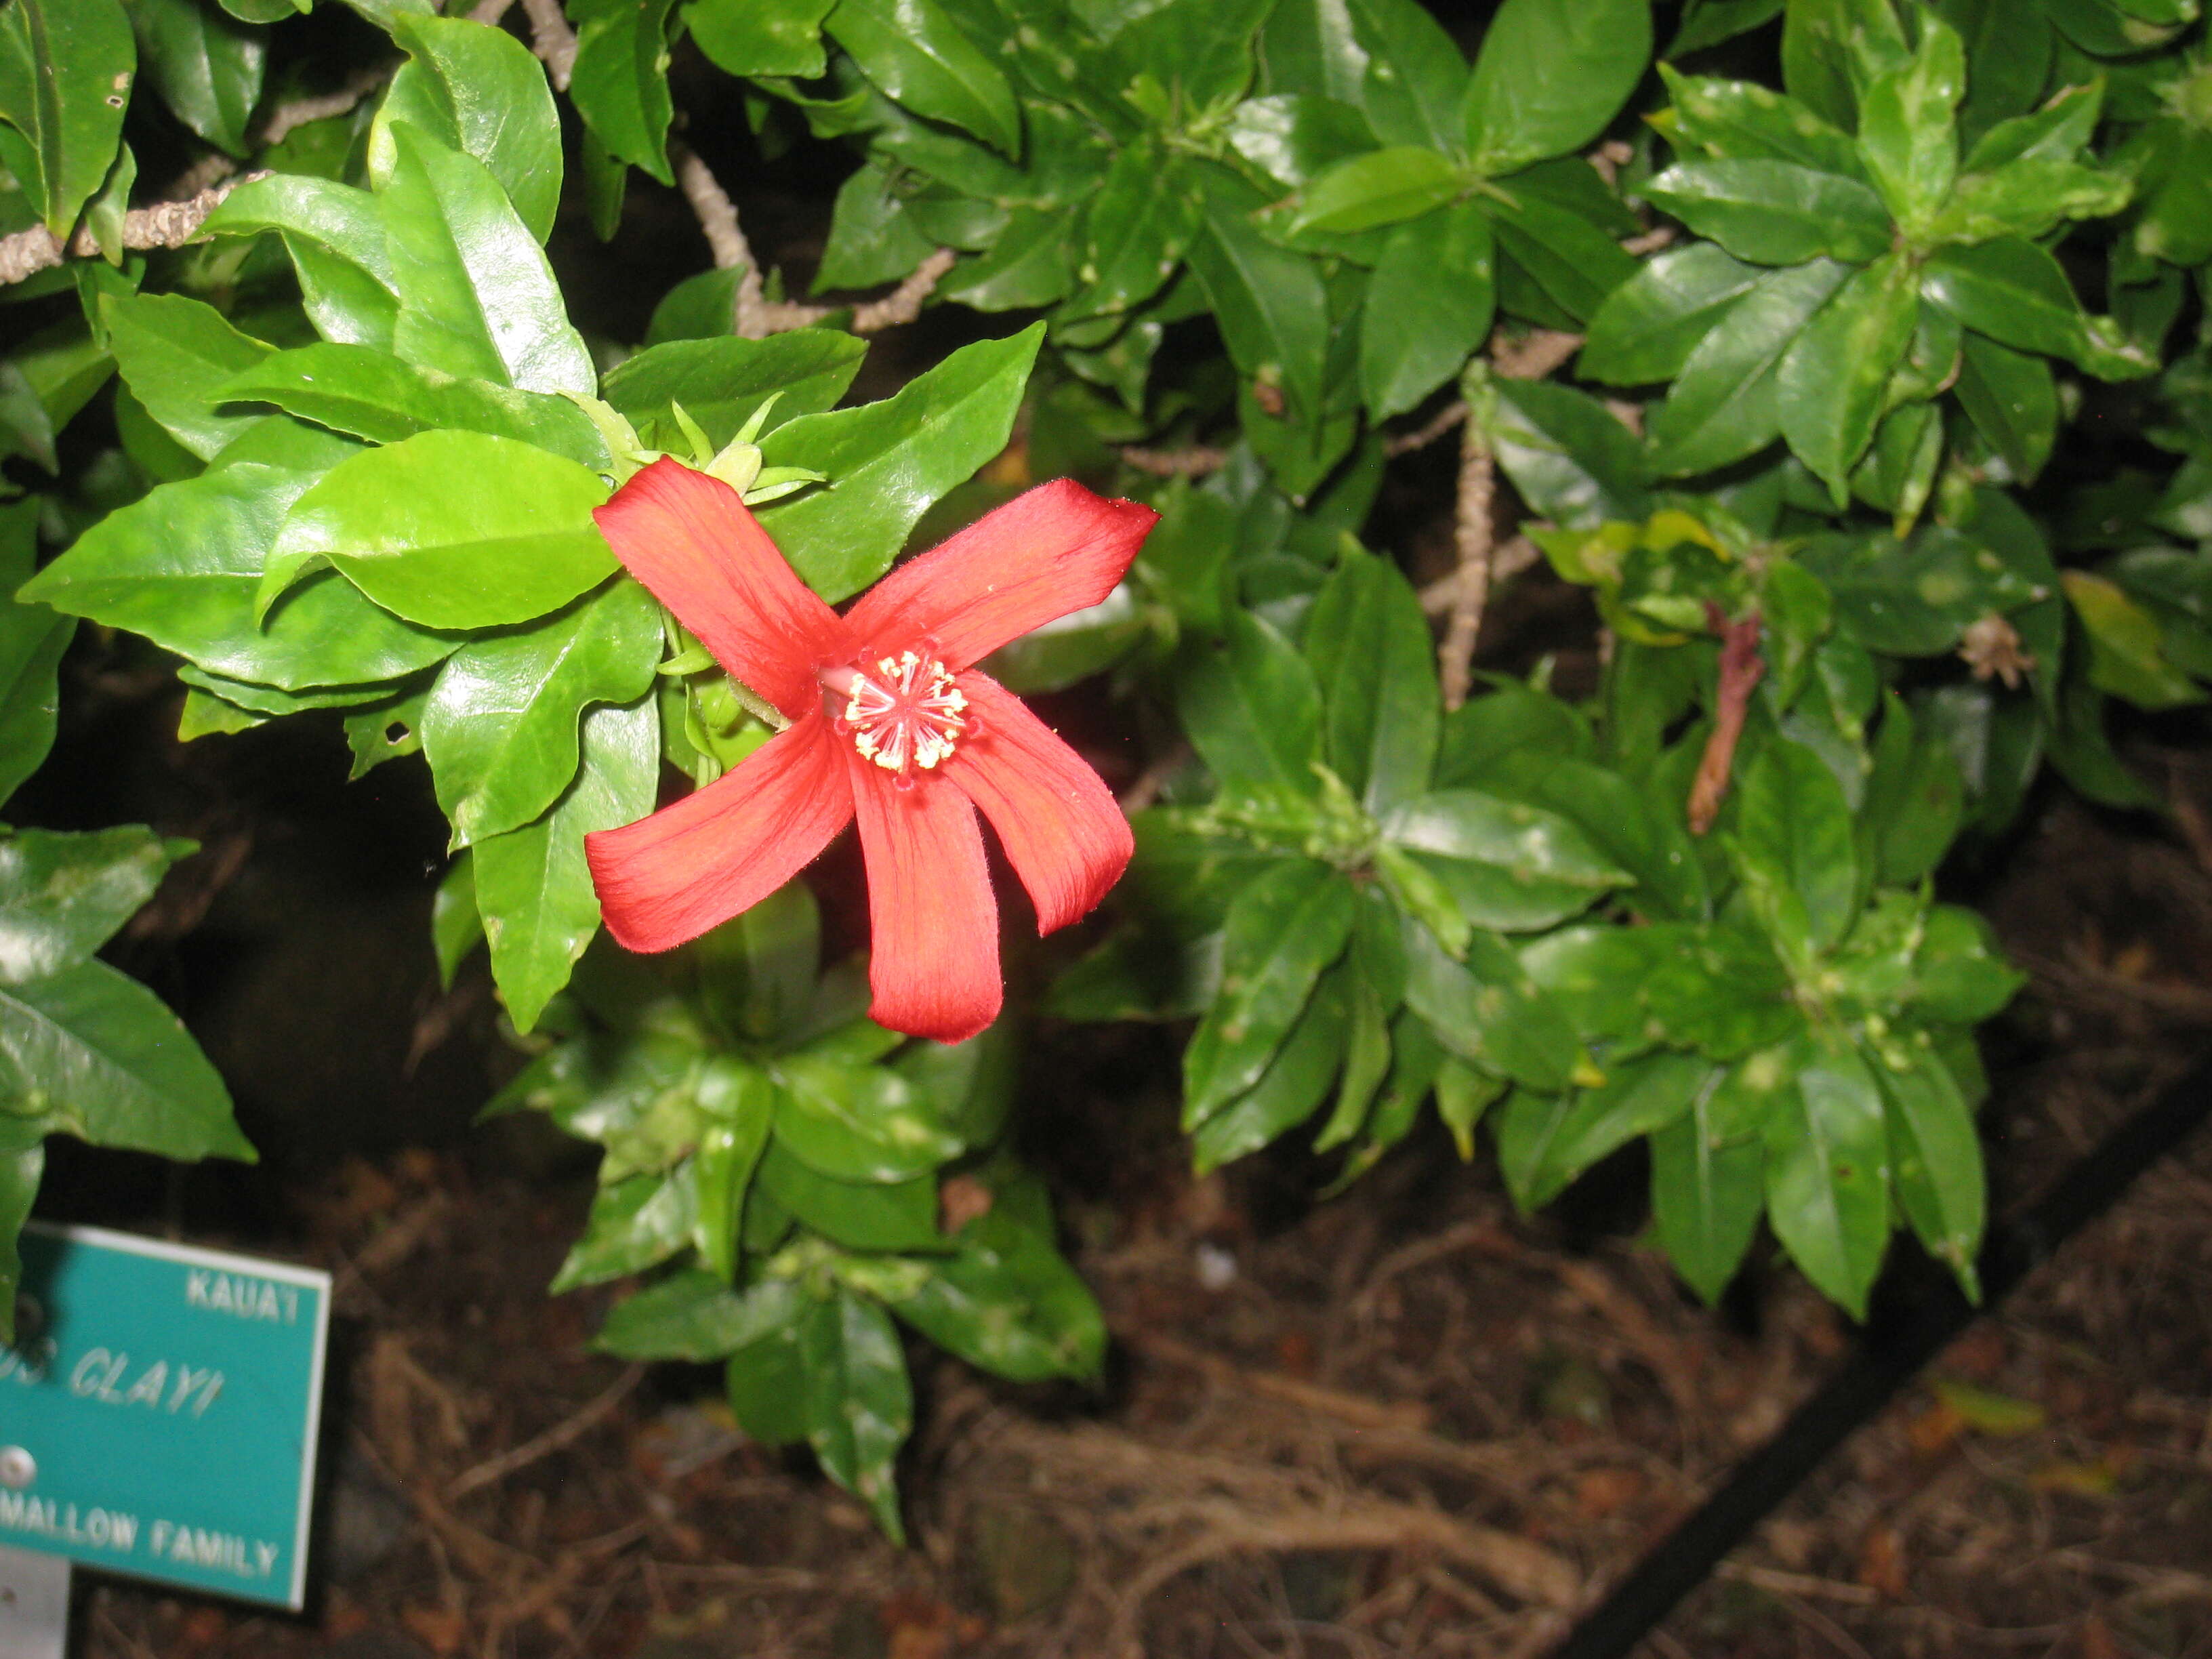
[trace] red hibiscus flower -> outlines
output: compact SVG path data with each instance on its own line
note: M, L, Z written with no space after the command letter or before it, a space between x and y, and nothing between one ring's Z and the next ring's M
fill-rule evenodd
M586 853L610 933L631 951L659 951L692 939L759 902L809 863L856 816L871 891L872 1018L890 1029L954 1042L989 1025L1002 1003L995 909L976 812L988 818L1046 933L1087 915L1123 872L1133 846L1127 822L1097 775L1012 695L971 665L997 647L1045 623L1103 600L1125 573L1158 514L1062 479L1036 487L890 574L841 617L802 583L733 489L667 458L638 472L593 517L619 559L739 679L792 722L724 778L640 822L586 836Z

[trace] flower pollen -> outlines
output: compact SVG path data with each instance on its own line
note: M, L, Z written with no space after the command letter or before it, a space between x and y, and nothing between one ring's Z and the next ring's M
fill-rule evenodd
M942 662L909 649L897 657L878 658L872 674L852 669L829 688L847 696L842 719L859 754L885 770L905 775L913 769L933 769L954 751L956 741L969 729L968 700Z

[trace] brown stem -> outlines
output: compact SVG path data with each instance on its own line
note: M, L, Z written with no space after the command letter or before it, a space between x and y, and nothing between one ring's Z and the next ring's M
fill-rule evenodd
M125 216L122 241L125 249L173 248L191 240L198 233L203 221L238 184L268 176L258 172L210 186L185 199L130 210ZM0 285L20 282L39 271L62 264L68 256L92 257L100 251L88 229L80 228L65 248L43 225L0 238Z
M577 37L563 15L559 0L521 0L530 23L535 53L545 63L555 89L565 92L568 88L578 49Z
M1228 452L1216 447L1200 446L1173 451L1151 449L1133 445L1122 447L1118 453L1124 463L1139 471L1161 477L1199 477L1218 471L1227 463Z
M1457 569L1447 627L1437 651L1443 702L1447 709L1456 709L1465 702L1472 685L1472 664L1490 586L1493 540L1494 461L1486 422L1471 416L1462 424L1462 456L1457 484L1455 530Z
M1765 674L1765 665L1759 653L1760 618L1755 612L1735 623L1725 623L1716 606L1708 606L1713 627L1723 637L1715 723L1701 757L1688 799L1687 818L1692 833L1702 836L1711 828L1729 785L1734 756L1745 723L1751 696Z

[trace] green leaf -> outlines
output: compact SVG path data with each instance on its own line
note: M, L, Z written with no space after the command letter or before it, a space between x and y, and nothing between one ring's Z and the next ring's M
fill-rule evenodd
M1848 474L1875 437L1890 375L1911 345L1917 310L1915 268L1903 255L1889 255L1852 276L1796 338L1777 369L1777 409L1783 434L1797 456L1829 486L1832 498L1839 507L1848 498Z
M2066 594L2088 641L2087 679L2092 687L2147 709L2172 708L2204 701L2206 695L2189 676L2166 658L2158 617L2109 579L2082 570L2068 570L2062 575Z
M712 1361L794 1327L807 1305L797 1283L785 1279L765 1279L737 1293L713 1273L693 1270L671 1275L617 1304L610 1312L592 1346L621 1358Z
M2049 458L2056 438L2059 410L2057 386L2046 360L1998 344L1976 332L1964 334L1960 371L1953 389L1961 407L1977 431L2021 483L2033 483Z
M924 511L1005 447L1042 335L1042 324L1018 335L964 347L883 402L799 417L766 434L761 445L765 465L805 465L829 475L829 484L763 509L760 520L801 577L833 604L866 586L886 570Z
M1625 103L1650 62L1653 41L1649 0L1505 0L1487 27L1468 87L1462 112L1471 167L1490 175L1509 173L1532 161L1581 149L1601 132Z
M1346 1023L1343 1063L1335 1107L1314 1143L1315 1152L1325 1152L1349 1139L1366 1123L1371 1105L1388 1077L1393 1060L1391 1020L1402 1000L1405 974L1403 947L1395 908L1381 893L1372 887L1361 894L1345 963L1343 988Z
M1312 796L1318 787L1312 763L1321 757L1321 696L1310 669L1279 633L1247 611L1229 614L1221 639L1199 643L1179 680L1177 704L1182 724L1199 753L1227 793L1297 799Z
M1889 252L1893 234L1889 212L1872 189L1853 179L1780 161L1755 159L1677 161L1643 187L1650 201L1739 258L1759 264L1784 266L1825 257L1855 264L1874 259Z
M527 826L481 840L473 848L477 889L496 982L517 1030L532 1030L547 1001L568 981L572 968L599 927L599 907L584 854L583 836L589 832L617 827L646 816L653 809L659 760L659 719L652 698L629 707L599 707L585 715L581 770L547 815Z
M1658 70L1674 99L1672 107L1656 123L1679 151L1696 150L1712 159L1771 160L1790 162L1817 172L1861 179L1865 170L1850 134L1826 121L1800 100L1756 82L1685 76L1662 63Z
M1694 1054L1662 1053L1610 1063L1603 1084L1571 1091L1555 1099L1524 1091L1516 1093L1498 1125L1499 1164L1517 1205L1527 1210L1548 1202L1584 1170L1638 1136L1651 1134L1684 1118L1701 1097L1710 1095L1717 1074L1711 1062Z
M423 431L450 428L517 440L599 470L610 463L604 441L585 413L569 400L474 379L455 379L408 363L370 346L320 342L260 358L214 388L214 402L265 402L298 417L382 444L395 444Z
M1686 0L1677 31L1662 55L1672 59L1724 42L1765 24L1784 11L1784 0Z
M1794 742L1778 740L1765 744L1745 771L1736 798L1736 828L1730 849L1754 911L1787 960L1799 960L1833 947L1850 927L1858 907L1859 876L1851 813L1833 774L1814 751Z
M882 92L914 112L972 133L1010 158L1020 153L1022 136L1020 111L1011 86L1000 69L963 33L951 15L934 0L839 0L823 26Z
M836 0L690 0L683 14L684 24L705 56L728 74L743 76L783 76L811 80L823 74L827 58L820 39L822 23Z
M1360 316L1360 386L1371 417L1379 421L1410 410L1459 372L1489 335L1495 308L1494 240L1488 216L1473 203L1456 204L1401 226L1386 240L1370 279Z
M393 335L394 349L406 360L457 376L482 379L538 392L592 394L598 376L584 343L567 320L560 290L543 252L492 174L475 158L440 143L408 122L390 128L396 151L381 199L387 210L388 249L400 305Z
M1183 1054L1184 1127L1194 1130L1257 1083L1327 968L1343 952L1351 933L1356 908L1353 888L1340 874L1310 860L1281 860L1241 892L1230 906L1224 933L1220 993Z
M890 161L881 156L869 161L844 181L836 198L830 238L813 281L816 293L838 288L864 288L899 279L909 272L932 251L932 244L915 223Z
M884 1183L908 1181L933 1172L961 1153L964 1143L945 1123L928 1092L888 1067L844 1063L835 1060L794 1056L777 1063L774 1073L781 1089L775 1117L775 1143L819 1172L835 1180Z
M1957 833L1964 807L1965 783L1951 747L1940 732L1919 728L1906 704L1890 693L1868 781L1863 818L1872 832L1877 880L1883 884L1910 885L1935 871Z
M648 435L654 422L671 442L677 439L672 410L678 403L717 447L727 444L772 397L763 431L771 431L798 416L819 414L832 408L847 391L866 351L865 341L833 330L808 328L752 340L732 336L668 341L637 353L608 373L604 390L605 399Z
M987 252L958 264L939 285L939 293L979 311L1000 311L1049 306L1067 294L1075 283L1074 258L1065 216L1058 211L1024 207L1012 210L1006 226Z
M1786 1052L1796 1084L1781 1091L1763 1125L1768 1214L1776 1236L1816 1287L1856 1318L1864 1318L1867 1295L1878 1272L1889 1233L1887 1145L1882 1098L1865 1063L1849 1047L1806 1037Z
M1612 292L1593 317L1577 367L1581 376L1615 386L1638 386L1671 380L1682 373L1700 343L1717 332L1738 333L1729 320L1738 301L1774 277L1738 261L1714 243L1696 242L1660 252L1643 264L1633 277Z
M16 1336L15 1321L22 1272L17 1239L33 1205L45 1167L42 1139L18 1150L0 1152L0 1343L13 1344Z
M1176 270L1197 226L1199 208L1194 188L1173 155L1141 142L1124 148L1100 179L1085 218L1081 259L1076 274L1084 286L1067 305L1069 317L1118 314L1151 298Z
M458 430L437 430L361 453L336 467L298 499L278 535L256 604L265 607L311 562L327 559L381 607L433 629L471 629L523 623L556 610L601 581L617 568L613 555L589 515L607 496L600 477L579 464L514 440Z
M1316 596L1306 622L1304 652L1318 684L1326 689L1322 726L1323 758L1371 813L1379 813L1426 790L1433 769L1441 716L1428 624L1415 592L1393 563L1361 552L1348 555Z
M255 1154L233 1121L231 1103L221 1079L177 1018L147 989L100 961L85 960L39 980L0 988L0 1097L18 1116L45 1116L49 1130L66 1132L94 1145L149 1152L185 1162L215 1155L253 1161Z
M1598 400L1573 388L1547 381L1495 380L1496 405L1489 422L1492 445L1498 461L1532 508L1569 528L1589 527L1607 520L1641 520L1650 509L1641 480L1642 462L1634 434Z
M76 833L22 830L0 840L0 982L18 983L53 975L88 957L150 898L176 854L159 837L142 825Z
M1435 780L1437 787L1483 786L1499 761L1522 750L1565 757L1586 757L1593 748L1588 723L1574 708L1551 694L1501 677L1493 677L1492 684L1444 718Z
M568 0L568 16L576 31L576 50L568 90L580 116L615 157L641 167L666 185L675 183L666 151L666 136L673 112L667 79L668 61L667 17L674 0Z
M1102 1364L1106 1334L1103 1315L1086 1285L1047 1239L996 1207L961 1229L958 1253L930 1264L933 1270L916 1291L893 1302L895 1312L940 1346L986 1371L1018 1382L1096 1376Z
M1279 91L1270 95L1243 100L1231 112L1223 130L1229 143L1243 158L1289 189L1303 187L1339 163L1374 148L1373 132L1354 104L1324 95Z
M702 935L694 949L700 968L701 995L707 1006L742 1035L756 1040L770 1040L798 1025L815 997L820 950L820 916L811 893L803 884L793 880L727 922Z
M1320 414L1330 330L1327 292L1311 259L1279 246L1262 237L1249 216L1262 203L1257 193L1219 168L1207 167L1200 173L1205 189L1205 222L1187 253L1190 265L1202 286L1232 362L1247 379L1279 386L1294 415L1310 422Z
M1889 0L1788 0L1781 50L1785 89L1836 125L1849 131L1856 127L1856 86L1864 73L1904 58L1906 46Z
M551 228L560 195L562 169L558 115L544 70L527 48L504 30L459 17L441 19L426 15L398 17L390 32L410 58L394 76L371 126L368 150L368 175L379 191L387 191L401 165L397 135L399 124L411 125L436 144L471 156L489 171L533 241L543 244Z
M292 690L396 680L441 659L453 648L453 639L415 628L381 611L333 571L312 574L270 611L264 628L254 623L254 599L277 532L293 503L315 482L315 475L241 461L199 477L159 487L138 501L110 514L31 581L19 596L144 635L218 675Z
M1426 147L1401 146L1371 152L1345 161L1316 179L1303 191L1292 224L1297 230L1349 234L1414 218L1449 204L1468 186L1462 169L1449 158Z
M455 846L520 827L544 811L574 777L580 761L580 721L593 704L633 702L652 687L661 647L660 613L643 588L623 580L527 628L498 632L473 640L447 659L431 690L419 728L441 805L453 823Z
M218 389L234 374L254 367L273 354L274 348L237 330L211 307L182 295L143 295L104 297L100 307L119 371L143 406L181 445L203 459L210 459L261 417L258 413L217 415Z
M1194 1126L1192 1134L1193 1169L1202 1174L1255 1151L1310 1119L1318 1109L1338 1073L1346 1039L1346 973L1340 967L1324 975L1252 1086Z
M1926 912L1908 1000L1911 1011L1923 1018L1966 1025L1977 1024L1999 1012L2026 982L2026 976L2007 963L1985 921L1974 913L1954 906L1937 905Z
M644 1271L668 1259L690 1243L697 1223L698 1196L694 1170L689 1161L671 1172L632 1175L598 1188L581 1235L573 1243L547 1291L554 1295Z
M1693 921L1705 919L1711 907L1704 866L1680 814L1611 769L1533 744L1503 757L1474 781L1492 793L1547 809L1577 828L1603 861L1634 876L1636 908L1642 913Z
M1638 265L1606 229L1580 213L1521 187L1526 174L1503 185L1503 196L1485 198L1499 251L1508 263L1501 270L1501 303L1518 315L1517 301L1507 296L1504 282L1504 271L1517 267L1572 324L1586 323L1612 291L1633 275Z
M1727 1140L1719 1136L1711 1114L1710 1090L1700 1090L1688 1112L1655 1131L1650 1138L1652 1215L1659 1242L1675 1269L1708 1305L1716 1304L1739 1267L1753 1238L1765 1204L1763 1149L1757 1139Z
M1952 246L1935 249L1922 269L1920 291L1928 301L1951 312L1968 329L2016 349L2067 358L2086 371L2108 380L2131 378L2154 371L2157 359L2123 337L2111 320L2087 315L2055 256L2032 241L2008 235L1972 246Z
M433 897L431 932L441 990L450 990L461 963L485 939L476 891L473 860L465 849L453 857Z
M144 73L169 109L198 136L238 158L249 154L248 120L261 95L265 52L262 34L192 0L125 0Z
M1471 938L1464 967L1447 955L1427 927L1408 921L1402 930L1407 971L1406 1001L1447 1048L1485 1071L1540 1090L1563 1090L1585 1059L1572 1027L1558 1005L1535 984L1510 950L1493 934L1477 931Z
M74 618L58 617L42 606L10 602L0 603L0 803L4 803L44 761L52 746L56 731L58 663L75 630ZM36 549L40 504L36 496L0 507L0 592L13 594L31 575Z
M851 1249L933 1252L946 1249L947 1242L938 1231L939 1184L933 1174L897 1182L841 1182L823 1175L779 1144L769 1146L758 1169L762 1190L806 1226L840 1245Z
M1340 19L1348 11L1353 40L1346 43L1340 35L1333 50L1340 52L1348 45L1359 60L1357 98L1377 137L1384 144L1426 145L1450 153L1462 143L1468 73L1464 56L1435 17L1415 0L1352 0L1337 12Z
M1908 1039L1902 1058L1910 1064L1879 1063L1871 1067L1881 1085L1898 1203L1930 1255L1950 1266L1970 1297L1979 1298L1976 1261L1986 1219L1987 1196L1982 1155L1971 1109L1951 1073L1924 1032Z
M36 175L20 179L53 236L66 242L83 206L101 186L117 155L137 55L129 19L118 0L14 0L0 15L0 115L27 140Z
M1965 51L1960 35L1937 15L1922 15L1917 48L1911 57L1871 76L1860 100L1859 151L1894 219L1907 228L1923 226L1948 197L1960 165L1954 121L1966 82Z
M1392 845L1431 856L1424 861L1440 877L1475 925L1512 929L1548 925L1584 908L1606 890L1630 883L1630 874L1613 866L1567 819L1540 808L1466 789L1448 789L1407 801L1382 821L1382 833Z
M278 232L295 265L307 314L326 340L391 349L399 305L381 204L368 192L321 178L279 173L237 185L202 223L206 235L250 235L270 230Z
M904 1542L895 1481L895 1459L912 1425L912 1395L902 1351L891 1321L878 1306L842 1290L834 1297L810 1306L799 1325L808 1437L826 1473L864 1502L895 1545Z
M2050 79L2053 39L2050 22L2039 9L2018 7L2005 0L1936 0L1933 9L1959 32L1966 44L1967 90L1960 120L1961 139L1970 144L2004 118L2021 115L2034 107Z

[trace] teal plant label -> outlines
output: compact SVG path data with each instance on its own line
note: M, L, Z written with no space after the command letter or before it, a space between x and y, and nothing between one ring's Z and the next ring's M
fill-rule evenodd
M23 1274L15 1347L0 1351L0 1544L53 1553L92 1566L297 1610L303 1605L310 1501L329 1320L330 1279L319 1272L90 1229L31 1224L21 1237Z

